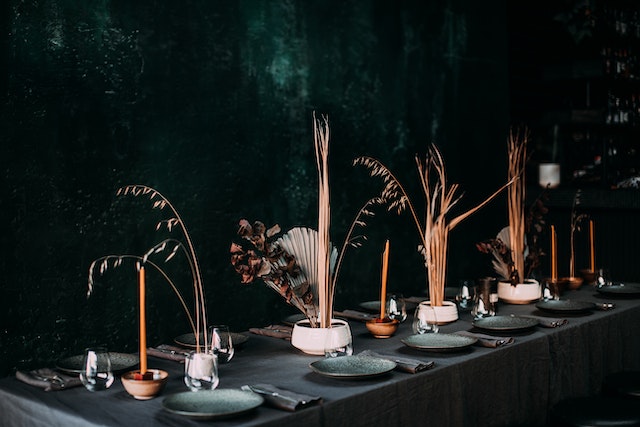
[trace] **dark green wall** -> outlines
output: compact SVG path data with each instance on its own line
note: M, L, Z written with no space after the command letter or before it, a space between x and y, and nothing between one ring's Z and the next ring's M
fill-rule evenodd
M141 253L162 237L153 230L159 215L139 199L114 197L117 187L135 182L155 187L174 203L189 228L202 265L210 317L237 330L275 322L292 310L262 283L243 287L229 265L228 249L239 218L260 219L287 229L295 225L316 226L316 177L312 132L312 111L329 115L331 127L332 236L339 242L360 205L379 190L380 183L367 177L366 170L350 166L357 155L374 155L392 168L411 191L418 190L412 157L434 142L443 149L451 180L462 184L465 194L461 208L480 201L504 180L508 115L505 1L481 2L470 0L424 1L141 1L10 0L2 5L2 74L0 219L3 228L0 247L0 376L17 368L50 364L59 357L77 353L90 344L103 343L118 351L135 351L137 339L134 269L108 272L89 301L84 297L90 261L107 253ZM397 217L381 212L368 229L369 244L348 253L338 286L337 309L378 297L379 253L386 237L391 239L390 289L414 296L426 289L415 233L408 216ZM473 242L493 236L506 220L502 198L452 232L449 282L484 274L489 262L474 251ZM150 277L149 343L167 342L189 328L169 288Z

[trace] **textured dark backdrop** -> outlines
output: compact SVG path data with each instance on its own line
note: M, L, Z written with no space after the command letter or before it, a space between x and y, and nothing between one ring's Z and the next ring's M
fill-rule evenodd
M368 177L365 169L351 167L352 158L364 154L377 157L393 169L411 191L419 190L412 157L434 142L443 150L451 180L462 184L465 194L460 209L476 204L504 181L508 116L505 1L481 2L469 0L391 2L350 0L306 1L141 1L9 0L2 5L2 65L0 218L2 226L0 250L0 376L16 368L49 364L59 357L78 353L89 344L102 343L117 351L135 351L138 342L134 269L108 271L89 300L85 298L88 266L94 258L110 253L141 253L162 237L153 230L159 214L140 199L114 197L117 187L133 183L150 184L168 197L180 212L194 240L203 271L210 317L240 330L273 322L294 311L261 283L243 287L229 265L228 247L240 217L280 224L285 230L297 224L316 227L317 187L312 132L312 111L329 115L331 127L332 238L340 242L359 205L378 192L381 183ZM380 254L385 237L391 238L390 290L410 295L425 293L425 275L416 247L418 239L409 217L380 213L367 230L369 243L347 254L336 296L336 308L354 307L358 301L377 299ZM453 231L449 267L449 284L487 273L488 260L475 252L473 242L492 236L505 222L505 201L501 198ZM150 344L168 342L189 327L169 288L150 278L148 326Z

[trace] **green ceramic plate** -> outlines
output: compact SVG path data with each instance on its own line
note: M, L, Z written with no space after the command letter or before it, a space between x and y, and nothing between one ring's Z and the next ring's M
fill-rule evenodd
M366 301L358 304L361 308L369 312L375 313L379 313L380 309L380 300L374 301ZM414 301L405 301L405 310L408 312L413 312L417 305Z
M116 373L123 372L139 364L139 358L137 354L133 354L113 352L109 352L113 372ZM55 367L59 370L76 375L82 372L84 359L84 355L76 355L58 361Z
M369 378L379 376L387 373L391 371L396 367L396 363L392 361L380 358L365 356L344 356L333 358L326 358L312 363L308 366L315 372L326 377L353 379Z
M521 331L533 328L534 327L539 324L538 319L525 317L509 316L493 316L475 320L472 325L481 329L492 331L504 332Z
M438 352L447 352L460 351L469 347L477 342L477 338L475 338L452 334L436 333L430 333L426 334L419 334L413 335L401 340L407 346L417 349Z
M264 399L256 393L234 389L218 389L216 390L206 390L195 392L188 391L175 394L169 396L164 399L162 404L164 409L172 413L199 420L209 420L234 417L243 414L256 408L264 402Z
M190 348L195 348L196 346L195 334L191 333L187 333L179 336L174 339L174 342L182 346ZM234 347L239 347L249 339L246 335L239 333L230 332L231 337L232 341ZM201 338L201 343L203 342L203 338Z
M603 295L619 297L636 297L640 296L640 283L615 283L611 285L604 285L596 287L596 290Z
M595 309L596 305L591 302L568 300L550 300L546 301L541 301L535 304L537 308L543 311L557 313L582 313L589 312Z

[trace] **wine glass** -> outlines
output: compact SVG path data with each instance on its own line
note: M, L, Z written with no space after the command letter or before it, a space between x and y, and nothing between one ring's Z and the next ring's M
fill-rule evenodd
M211 341L211 349L213 353L218 356L219 363L228 363L233 358L234 352L232 337L228 325L214 325L209 328L209 334Z
M90 391L99 391L107 389L111 386L114 380L109 353L105 347L92 347L85 350L82 369L80 373L80 379L83 385Z
M338 322L334 321L326 331L324 345L324 353L327 358L332 357L349 356L353 354L352 334L351 333L350 328L347 322Z
M214 354L210 352L191 352L185 359L185 365L184 382L191 391L208 390L213 390L219 385L218 366L218 357Z

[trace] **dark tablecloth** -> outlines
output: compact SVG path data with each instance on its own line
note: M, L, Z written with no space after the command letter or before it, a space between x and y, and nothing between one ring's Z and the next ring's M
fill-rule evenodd
M375 339L367 331L363 323L351 320L355 353L368 349L377 352L434 361L435 368L416 374L395 371L385 376L362 380L343 380L324 377L312 372L308 365L321 357L306 355L292 347L289 341L252 334L230 363L220 365L220 388L238 388L245 384L266 383L295 391L323 397L323 404L292 413L265 406L236 418L204 422L191 420L162 410L162 399L172 393L187 391L182 379L183 364L150 357L148 367L169 370L170 379L162 395L150 401L136 401L125 392L118 379L109 390L92 393L82 387L61 391L47 392L20 382L12 377L0 379L0 426L181 426L214 424L218 426L423 426L481 426L545 425L550 405L565 397L599 393L604 375L625 369L640 369L640 299L605 299L588 286L580 290L565 293L564 298L598 302L615 302L616 308L610 311L595 311L580 315L566 315L570 322L558 328L537 328L518 334L508 334L516 339L513 344L497 348L473 347L459 353L428 353L405 346L400 340L411 335L411 318L401 325L397 333L390 339ZM533 305L511 305L499 304L499 313L559 317L541 312ZM461 312L457 322L442 327L441 332L448 333L473 329L469 312Z

